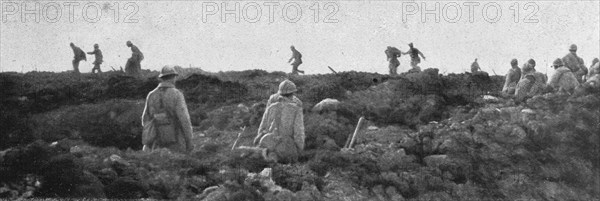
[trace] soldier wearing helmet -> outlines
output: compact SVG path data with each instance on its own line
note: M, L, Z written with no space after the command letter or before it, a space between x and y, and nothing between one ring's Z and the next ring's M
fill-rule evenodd
M531 96L538 95L544 93L547 87L546 88L546 83L548 79L546 75L540 72L537 72L535 68L536 67L536 63L534 59L529 59L526 64L523 65L522 70L522 74L521 78L519 82L524 81L524 79L527 79L527 76L530 75L534 76L535 82L533 82L533 86L531 87L530 94ZM519 90L517 86L517 91Z
M414 48L413 43L409 43L408 46L409 46L409 50L401 54L409 54L410 58L411 56L411 61L412 71L420 71L420 67L417 65L421 62L420 58L421 56L424 60L426 59L422 52L416 48Z
M505 77L505 82L503 87L502 92L505 95L514 95L516 88L516 86L521 77L521 70L518 66L518 60L516 59L512 59L510 63L511 64L511 68L507 73Z
M103 63L103 55L100 49L98 44L94 44L94 50L91 52L86 53L92 55L95 55L95 61L93 62L94 66L92 70L92 74L93 72L94 74L97 69L98 73L101 73L100 64Z
M472 64L471 67L471 73L475 73L479 71L481 71L481 69L479 65L477 59L478 61L477 57Z
M192 128L191 122L184 96L182 92L175 88L175 82L178 74L173 66L166 66L162 68L159 78L161 81L157 87L148 94L145 105L142 117L142 124L144 128L143 142L144 146L143 150L147 151L156 148L166 148L173 151L183 153L188 153L193 149L193 145L191 144ZM156 130L156 137L148 139L146 139L146 128L152 124Z
M299 51L298 52L294 46L291 46L290 48L292 52L292 56L291 57L288 61L288 63L292 62L293 59L295 61L292 63L291 64L293 68L291 74L296 75L299 73L305 74L304 73L304 71L298 69L299 65L302 64L302 55Z
M572 94L574 90L579 84L573 73L569 68L565 67L561 59L557 58L553 63L553 67L555 68L555 72L550 79L548 85L554 89L554 91L562 92L565 93Z
M302 107L296 102L297 98L293 95L296 90L295 84L289 80L285 80L280 85L278 94L273 95L277 97L266 109L259 127L257 136L254 140L255 144L262 148L266 148L267 152L267 160L276 162L291 163L296 162L300 153L304 148L305 137Z
M127 47L131 47L132 55L128 60L125 66L125 70L127 74L134 75L139 75L139 74L141 70L141 62L144 58L144 56L137 46L133 45L131 41L127 41L126 43Z
M586 74L588 73L588 70L584 63L583 59L576 54L578 47L574 44L572 44L569 48L569 53L561 59L564 65L564 66L571 70L579 83L582 83Z
M297 90L296 85L291 81L286 79L280 83L278 91L276 94L271 95L267 102L266 108L267 107L274 103L284 101L293 103L299 106L300 107L302 107L302 101L299 99L294 95Z
M74 53L74 58L72 62L74 72L78 74L80 73L79 68L79 64L81 60L87 61L86 55L84 51L80 48L74 45L74 43L70 43L70 47L71 47Z
M395 47L389 46L386 47L388 48L384 51L387 57L387 59L389 62L388 69L389 67L389 74L392 75L397 75L397 69L400 64L399 60L397 59L404 53Z

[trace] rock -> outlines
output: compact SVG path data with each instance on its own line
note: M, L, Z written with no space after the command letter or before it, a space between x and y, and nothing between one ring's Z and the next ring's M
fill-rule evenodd
M111 162L120 164L125 166L129 166L130 165L127 161L123 159L119 156L115 154L114 154L110 156L109 159Z
M450 161L450 160L447 155L431 155L424 158L424 162L428 165L426 166L434 167L438 167L443 164L449 163Z
M380 129L376 126L369 126L368 125L367 130L377 130Z
M332 111L333 111L337 110L341 102L336 99L327 98L323 100L315 105L312 109L313 112Z
M500 99L494 96L489 95L485 95L482 97L484 101L489 102L498 102Z

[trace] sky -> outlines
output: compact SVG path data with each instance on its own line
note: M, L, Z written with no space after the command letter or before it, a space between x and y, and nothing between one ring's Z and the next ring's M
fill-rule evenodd
M509 61L515 57L522 63L531 58L537 61L538 71L546 72L554 59L564 56L571 44L578 44L578 53L588 66L594 57L600 57L600 1L349 1L151 1L77 1L75 5L68 1L2 1L2 21L0 25L0 72L50 71L57 72L71 70L73 53L68 43L72 42L87 52L93 50L93 44L98 43L104 54L103 71L124 66L131 53L125 42L131 40L145 55L141 68L157 70L166 65L194 66L210 72L256 69L290 72L292 67L287 62L291 56L290 45L294 45L303 55L303 64L299 67L309 74L330 73L327 65L338 71L388 72L385 50L387 46L394 46L403 51L408 51L408 43L412 42L427 58L419 65L423 68L438 68L443 74L467 72L476 57L482 69L492 74L503 74L510 68ZM81 72L91 72L93 56L88 54L88 61L80 64ZM408 71L410 62L409 57L401 56L399 72Z

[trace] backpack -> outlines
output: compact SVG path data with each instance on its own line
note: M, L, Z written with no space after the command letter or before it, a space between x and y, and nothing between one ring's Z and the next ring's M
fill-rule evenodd
M159 95L160 93L159 102L160 100L159 106L154 113L150 122L144 126L143 136L143 140L142 140L144 144L150 144L155 143L159 145L169 145L177 142L177 124L177 119L164 107L163 98L165 92L167 88L160 88Z
M298 155L299 151L295 143L292 138L286 136L282 136L279 132L279 128L281 124L281 118L283 110L284 109L280 109L275 115L275 119L271 124L267 133L262 136L258 145L258 147L267 148L268 152L275 153L280 161L293 161L297 160ZM279 107L288 107L287 105L283 105ZM278 104L290 104L288 103L275 103ZM293 146L294 148L290 147Z

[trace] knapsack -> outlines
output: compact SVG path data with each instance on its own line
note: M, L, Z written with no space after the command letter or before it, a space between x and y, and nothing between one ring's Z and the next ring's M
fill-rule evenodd
M292 136L283 136L280 132L281 121L283 109L279 109L275 115L274 121L271 124L267 133L262 136L259 143L258 147L267 148L268 152L275 153L280 161L296 161L298 156L299 152ZM290 107L286 104L292 104L290 103L283 103L279 102L272 105L269 107ZM291 146L296 147L295 149Z
M156 137L155 142L160 145L166 145L171 144L177 142L177 133L178 135L177 129L178 125L176 117L169 112L169 110L165 107L163 102L164 94L168 88L160 88L159 93L160 97L159 98L159 108L156 108L156 111L152 115L153 121L156 131Z

